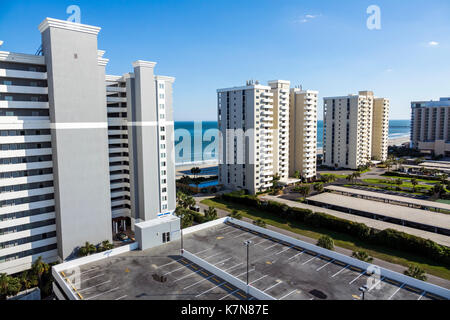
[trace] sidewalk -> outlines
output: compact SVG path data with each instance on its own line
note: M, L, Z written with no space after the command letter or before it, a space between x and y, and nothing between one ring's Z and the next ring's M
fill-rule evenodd
M267 225L267 229L277 232L282 234L305 242L310 243L315 245L318 240L307 237L282 229L269 225ZM391 263L375 258L372 263L379 266L402 274L407 269L403 266ZM438 285L445 288L450 289L450 281L431 275L427 274L427 282ZM202 213L204 209L208 209L209 207L199 202L205 199L210 199L215 197L208 196L210 197L194 197ZM348 256L352 256L353 251L339 247L335 247L334 251ZM219 218L226 217L231 213L228 211L216 208ZM253 223L253 220L243 217L242 221ZM281 199L274 199L275 202Z

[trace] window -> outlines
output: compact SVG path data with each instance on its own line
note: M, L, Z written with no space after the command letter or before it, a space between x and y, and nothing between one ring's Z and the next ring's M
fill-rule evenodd
M164 141L165 139L165 135L161 135L160 138L160 140Z
M161 161L161 166L164 167L166 166L166 162L164 160L162 163Z
M163 132L165 132L165 127L160 127L160 131Z
M166 145L165 144L161 144L160 147L163 151L166 147Z
M161 153L161 157L162 159L166 158L166 153Z
M160 83L159 86L160 89L164 89L164 83Z
M166 174L166 170L162 170L161 173L162 176L165 176Z
M165 115L164 114L160 114L160 119L165 119Z
M162 192L167 192L167 188L165 186L163 189L162 187Z
M162 196L161 199L163 201L167 201L167 196Z
M165 107L165 105L163 104L161 104L159 105L160 109L164 109Z
M5 96L5 100L8 101L13 101L13 97L11 96Z
M165 95L163 94L159 94L159 97L160 99L164 99Z
M163 206L162 204L162 209L165 210L169 207L167 206L169 205L165 204Z
M166 179L162 179L161 182L162 184L166 184L167 182L167 180Z

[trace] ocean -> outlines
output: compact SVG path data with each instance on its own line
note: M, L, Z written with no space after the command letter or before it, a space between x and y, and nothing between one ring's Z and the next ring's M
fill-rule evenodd
M213 161L217 159L217 148L215 136L217 133L217 121L211 121L195 122L191 121L177 121L174 123L175 135L175 145L176 151L175 160L177 165L193 163ZM410 120L389 120L389 139L401 138L410 136ZM318 139L317 144L318 148L323 148L323 120L318 120Z

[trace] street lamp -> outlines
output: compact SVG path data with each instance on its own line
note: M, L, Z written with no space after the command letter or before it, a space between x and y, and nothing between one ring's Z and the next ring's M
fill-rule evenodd
M249 299L249 248L252 243L253 245L253 242L249 240L248 240L244 242L245 247L246 245L247 251L247 299Z
M369 289L367 285L365 285L361 287L360 286L359 291L362 292L362 300L366 299L365 298L365 292Z

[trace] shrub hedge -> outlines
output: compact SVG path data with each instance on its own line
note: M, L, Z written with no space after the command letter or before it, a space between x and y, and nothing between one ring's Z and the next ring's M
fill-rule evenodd
M280 203L272 201L261 201L256 196L246 195L238 192L220 195L223 200L241 204L256 208L276 215L286 220L300 222L309 225L347 234L372 244L381 245L385 247L405 251L423 256L431 259L437 262L450 266L450 248L438 244L432 241L391 229L380 231L367 226L367 225L343 219L320 212L314 212L308 209L293 207Z

